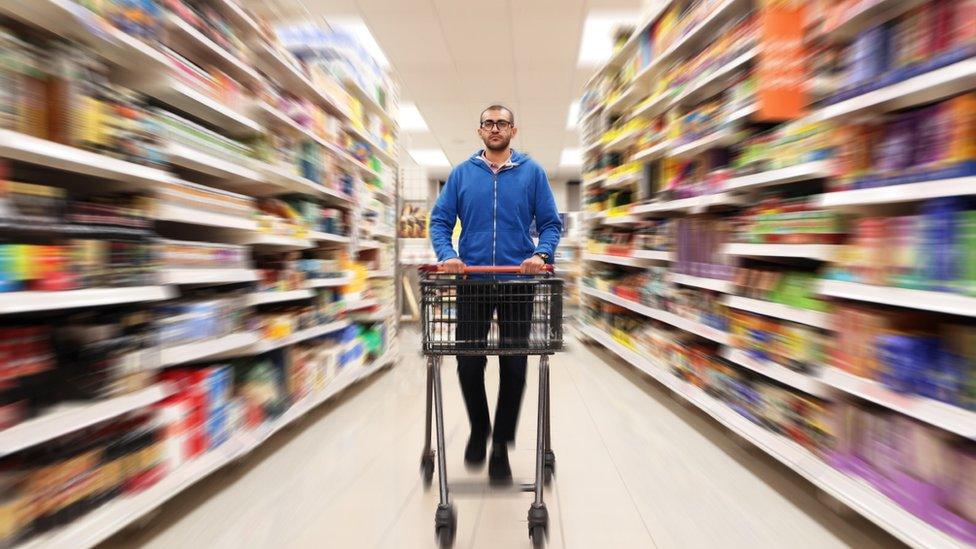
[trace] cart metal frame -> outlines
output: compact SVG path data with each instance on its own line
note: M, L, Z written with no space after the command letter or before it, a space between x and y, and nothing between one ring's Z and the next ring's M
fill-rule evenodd
M550 413L550 379L549 356L563 349L562 302L563 281L554 277L551 265L540 275L521 275L518 267L469 267L461 274L444 274L436 264L420 267L423 352L426 357L426 407L424 447L421 458L421 470L426 486L431 484L435 467L438 475L440 501L435 514L435 531L441 546L452 546L457 526L457 514L451 501L447 475L442 390L440 366L444 355L516 355L539 356L539 380L535 477L533 483L523 486L523 490L535 492L528 514L529 535L536 547L543 546L548 530L548 512L543 498L544 485L548 485L555 471L555 456L551 446ZM458 307L472 299L489 308L487 326L484 319L468 320L460 318ZM516 308L516 319L503 319L516 325L514 337L499 326L500 319L493 318L497 308L505 306ZM480 329L488 332L487 337L459 337L465 322L481 323ZM436 433L436 452L432 447L432 427Z

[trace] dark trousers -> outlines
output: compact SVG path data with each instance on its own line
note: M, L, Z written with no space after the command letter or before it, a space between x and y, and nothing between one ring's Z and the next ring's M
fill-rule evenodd
M503 351L526 347L531 325L533 286L526 284L502 283L488 288L482 284L468 286L461 284L458 289L456 337L460 347ZM460 383L473 435L487 435L491 430L493 444L506 444L514 441L520 407L525 385L527 356L499 354L500 381L494 428L491 429L484 379L487 356L457 356ZM498 334L490 342L488 337L493 315L497 315Z

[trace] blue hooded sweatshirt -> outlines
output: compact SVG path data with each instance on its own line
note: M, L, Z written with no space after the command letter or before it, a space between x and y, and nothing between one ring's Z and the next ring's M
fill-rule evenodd
M547 177L543 169L525 154L513 150L509 163L496 175L482 159L480 151L452 170L431 214L430 221L430 237L439 262L459 257L467 266L506 266L519 265L535 253L546 253L552 263L561 234L562 225ZM461 229L458 252L453 249L452 236L457 218L461 218ZM538 246L534 245L530 233L530 226L534 218L540 235Z

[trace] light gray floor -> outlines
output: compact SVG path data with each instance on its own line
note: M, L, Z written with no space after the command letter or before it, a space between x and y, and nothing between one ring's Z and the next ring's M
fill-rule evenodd
M739 445L717 425L674 401L651 381L598 348L570 341L568 352L555 356L552 376L553 442L558 464L557 477L547 496L550 510L550 546L579 548L680 547L893 547L898 543L860 518L840 519L819 502L809 484L761 453ZM436 484L425 492L417 470L423 430L424 369L416 332L406 327L401 337L401 363L335 403L330 404L258 450L246 462L216 474L170 502L145 529L115 537L107 547L213 548L346 547L433 547L433 514L437 501ZM526 517L531 495L485 489L485 471L466 472L461 461L468 432L452 358L443 367L449 454L448 471L454 486L459 523L456 547L528 547ZM537 377L536 359L532 359L518 440L511 456L516 476L528 480L532 474ZM489 395L497 388L497 371L489 367Z

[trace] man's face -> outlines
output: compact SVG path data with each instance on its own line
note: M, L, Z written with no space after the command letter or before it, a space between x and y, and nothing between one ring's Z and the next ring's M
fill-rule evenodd
M505 151L509 146L512 138L517 134L517 129L513 126L511 114L505 110L488 110L483 113L481 119L481 124L478 132L487 149L494 151Z

